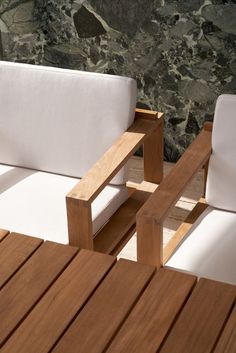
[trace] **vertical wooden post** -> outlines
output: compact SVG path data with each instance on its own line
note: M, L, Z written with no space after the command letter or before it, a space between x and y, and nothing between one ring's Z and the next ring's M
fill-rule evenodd
M163 117L158 118L159 122L157 127L153 133L145 140L144 145L144 180L150 182L160 184L163 178L163 167L164 151L163 153L164 147L164 140L163 131L164 121Z
M68 229L69 237L69 244L71 245L80 247L80 248L93 250L93 239L92 222L91 205L87 202L68 197L66 198L67 210Z
M203 197L205 197L206 191L207 178L208 174L209 160L208 160L206 164L204 166L204 184Z
M204 168L204 186L203 197L205 197L206 189L207 180L209 164L209 158L208 161L205 163ZM207 131L212 132L213 128L213 123L211 122L205 122L204 125L204 130Z
M159 268L163 263L163 225L157 223L153 217L148 216L148 217L143 214L138 214L137 217L136 229L137 231L137 261L141 263L150 265Z

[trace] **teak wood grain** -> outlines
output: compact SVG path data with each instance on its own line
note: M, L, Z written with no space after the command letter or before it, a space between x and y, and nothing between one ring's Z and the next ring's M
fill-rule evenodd
M236 293L236 286L205 279L197 280L195 276L164 268L158 270L154 267L126 260L116 261L115 257L53 243L47 242L37 247L18 268L0 291L0 336L2 340L1 353L126 353L236 353L236 309L235 305ZM20 253L22 257L22 240L27 250L32 239L19 234L20 241ZM19 256L16 250L8 251L4 248L12 259ZM0 244L1 246L11 235L10 233ZM9 249L12 249L12 242L8 242Z
M67 213L67 219L69 239L69 244L73 246L77 246L85 249L93 250L94 246L93 242L92 219L92 215L91 204L87 203L83 201L66 197Z
M115 259L113 257L84 250L81 250L77 256L76 256L54 284L48 291L34 309L30 313L24 321L12 335L2 348L0 353L48 353L73 319L88 299L107 272L114 263Z
M148 266L144 266L125 260L120 260L101 284L91 299L87 304L60 341L52 353L82 353L86 352L93 353L102 353L123 321L126 317L150 279L155 269Z
M160 347L169 330L178 314L185 302L196 281L196 277L191 276L165 269L161 269L153 278L135 307L113 341L106 353L156 353Z
M9 233L9 231L1 229L0 230L0 243Z
M127 225L125 220L125 227L119 234L116 230L117 240L113 242L114 236L109 245L109 237L104 241L107 228L101 232L99 240L94 241L93 238L91 208L92 203L102 190L125 164L137 149L144 143L144 180L151 182L160 183L163 177L163 114L149 110L137 109L134 123L111 147L97 162L75 186L66 196L67 213L69 240L69 244L92 250L98 247L98 242L102 242L99 251L105 246L106 249L113 249L110 253L114 254L119 249L124 246L134 232L134 222L129 222L130 226L127 231ZM119 213L121 217L120 223L124 224L123 217L123 205L115 216L107 222L116 225ZM133 217L137 216L135 211ZM126 210L128 203L126 203Z
M205 279L200 279L191 296L186 304L177 321L170 333L160 353L168 353L172 352L179 353L211 353L229 315L235 300L235 287L230 285L214 281L210 281Z
M169 213L172 207L174 206L193 177L198 170L205 165L211 154L211 132L207 131L202 131L179 160L170 172L164 179L156 191L152 194L148 200L137 214L137 257L139 262L157 266L158 268L163 262L163 253L162 249L163 245L163 222Z
M152 132L156 130L158 121L155 121L143 119L138 119L117 141L85 175L77 185L68 193L67 197L82 200L91 203L101 191L109 182L132 155L136 150Z
M135 113L135 119L142 119L155 120L163 118L163 113L155 111L144 109L136 108Z
M12 233L0 242L0 289L9 279L25 262L43 242L43 240L37 238L31 237L26 237L20 234Z
M196 221L201 214L205 211L208 206L205 202L205 199L201 198L190 213L189 214L184 221L179 227L175 233L167 244L164 248L163 253L163 263L165 264L169 259L175 250L190 230L195 221Z
M160 184L163 178L164 158L163 159L164 151L164 121L162 118L155 131L145 140L143 146L144 168L144 180L150 182L157 183L155 184Z
M226 325L217 345L215 351L214 349L214 353L232 353L236 352L236 308L234 305L234 309L231 314Z
M5 323L0 325L0 348L4 341L32 308L44 293L55 280L78 251L79 249L50 242L46 242L39 247L39 248L19 270L11 280L4 287L0 292L0 323Z
M163 222L170 210L175 204L195 174L206 162L209 158L211 153L211 133L207 131L202 131L178 161L162 182L161 184L141 210L139 215L146 214L156 218L154 219L159 223Z

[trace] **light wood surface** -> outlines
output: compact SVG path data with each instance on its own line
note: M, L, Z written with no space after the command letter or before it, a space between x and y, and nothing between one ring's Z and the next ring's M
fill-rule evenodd
M134 353L156 353L166 335L188 297L196 281L195 276L190 276L180 273L177 274L171 270L161 269L154 277L130 315L112 343L107 352L108 353L121 353L125 352ZM148 346L146 343L148 340Z
M11 281L8 282L0 292L0 308L2 324L0 326L0 346L21 321L24 317L36 303L69 263L78 251L78 248L68 247L65 252L65 247L59 244L50 242L46 242L41 245L36 253L31 256L24 266L20 268ZM15 256L18 249L14 249ZM13 258L12 251L10 257Z
M214 351L214 353L225 353L236 352L236 308L234 305L234 308L231 314L223 333Z
M157 190L149 199L140 211L139 216L140 220L144 214L156 219L154 220L161 224L168 214L171 208L172 208L183 193L186 187L199 169L203 167L210 157L211 151L211 133L207 131L202 131L174 166L170 173L166 176Z
M89 252L82 250L77 257L73 260L68 268L62 273L60 277L48 291L43 298L11 337L1 350L1 353L5 352L14 353L43 353L48 352L61 336L68 325L70 324L74 317L83 306L106 273L115 261L115 258L107 255L103 255L93 252ZM67 251L66 246L63 251Z
M68 193L67 197L82 200L91 203L99 193L109 182L133 154L136 150L152 133L156 131L157 126L160 124L160 120L137 119L135 122L113 145L89 171L85 175L79 183Z
M163 180L157 190L153 193L145 204L138 213L136 225L137 231L137 258L139 262L157 266L158 268L163 262L163 222L193 177L198 170L203 167L210 157L211 151L211 132L203 130L194 141L179 160L171 171Z
M175 325L163 347L160 351L160 353L168 353L172 352L179 353L210 353L214 347L217 340L229 316L235 300L235 287L223 283L201 279L197 285L181 313Z
M135 118L137 119L141 119L154 120L163 118L163 113L155 111L144 109L136 108Z
M190 213L179 227L175 233L166 245L163 252L163 263L165 264L183 239L191 228L194 223L198 218L206 209L208 206L205 202L205 198L201 198L199 201Z
M143 147L144 169L144 180L150 182L158 184L162 181L163 177L163 165L164 159L163 161L164 149L164 121L165 120L161 119L159 124L155 130L144 142Z
M166 260L164 262L166 261L169 256L168 255L172 248L171 243L169 244L170 240L174 237L173 242L175 238L174 235L189 214L193 209L203 194L204 186L204 169L200 169L194 176L192 180L186 188L182 195L175 205L171 210L164 222L163 233L163 245L165 250L163 255ZM144 173L143 162L143 158L139 157L132 157L130 163L130 168L129 181L128 185L131 189L135 189L139 186L143 179ZM137 259L136 253L137 251L136 233L121 251L119 257L130 259L136 261ZM167 176L173 168L175 164L168 162L164 162L164 175Z
M198 279L194 276L165 268L158 269L154 267L122 259L117 262L115 257L103 254L48 242L44 243L38 240L39 245L35 250L18 268L0 290L0 330L1 336L0 353L88 353L157 353L190 353L235 353L235 334L236 312L235 308L236 286L205 279ZM9 250L4 243L10 234L0 244L7 252L11 262L18 257L17 248L13 249L9 241ZM27 250L32 238L21 235L21 252L23 243Z
M4 239L8 234L9 232L6 230L0 229L0 241Z
M83 201L84 200L73 199L75 198L66 197L67 215L67 219L69 239L69 244L73 246L78 246L81 248L93 250L94 246L93 238L92 223L92 213L91 204Z
M114 335L132 308L139 296L146 286L150 278L154 271L154 269L147 266L144 266L121 259L111 271L79 316L73 323L56 348L52 353L62 353L66 352L81 353L88 352L99 353L103 352L107 345Z
M0 288L7 282L18 269L20 267L21 267L34 252L43 242L43 240L31 237L26 238L20 234L14 233L9 234L1 243L0 250ZM13 258L12 253L16 254Z
M96 247L97 250L102 251L110 249L110 253L114 254L122 248L130 238L134 232L136 221L136 214L141 205L136 210L133 206L134 202L127 202L118 209L114 217L108 220L109 226L105 225L105 229L100 229L96 236L96 241L92 230L92 219L91 212L92 202L115 175L125 164L139 147L144 143L144 179L148 182L160 183L163 177L163 114L157 112L138 109L135 116L135 122L112 146L87 173L74 188L70 191L66 197L68 227L69 237L69 244L92 250ZM134 212L132 217L124 217L124 210L129 213ZM135 195L138 193L143 193L143 191L136 189L129 192L135 191ZM110 236L106 231L110 231L114 234ZM125 226L121 230L121 224ZM116 233L116 240L113 239Z

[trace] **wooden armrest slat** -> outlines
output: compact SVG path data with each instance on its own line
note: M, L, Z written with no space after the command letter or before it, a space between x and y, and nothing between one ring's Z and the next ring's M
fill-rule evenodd
M82 179L70 192L67 197L85 201L91 203L105 186L115 175L135 151L144 141L159 125L161 123L161 119L154 120L142 119L138 119L113 145L87 173Z
M168 214L170 210L175 204L197 171L206 163L210 156L211 152L211 132L203 130L185 152L176 164L172 170L165 178L156 191L152 195L138 213L138 217L141 221L142 217L153 219L156 223L161 224Z
M163 113L161 112L154 111L150 110L136 108L135 113L135 119L143 119L154 120L159 119L163 117Z

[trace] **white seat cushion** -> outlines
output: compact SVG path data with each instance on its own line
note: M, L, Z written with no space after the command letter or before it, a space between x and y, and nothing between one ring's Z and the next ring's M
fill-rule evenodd
M26 234L38 236L45 239L66 244L68 243L67 218L65 196L79 180L74 178L27 169L8 166L0 165L0 227L10 230ZM114 186L108 185L94 201L92 205L93 235L108 221L111 216L128 197L127 187L123 186Z
M236 213L221 210L210 207L208 207L195 223L183 242L165 265L167 266L189 272L199 276L226 282L236 284Z

